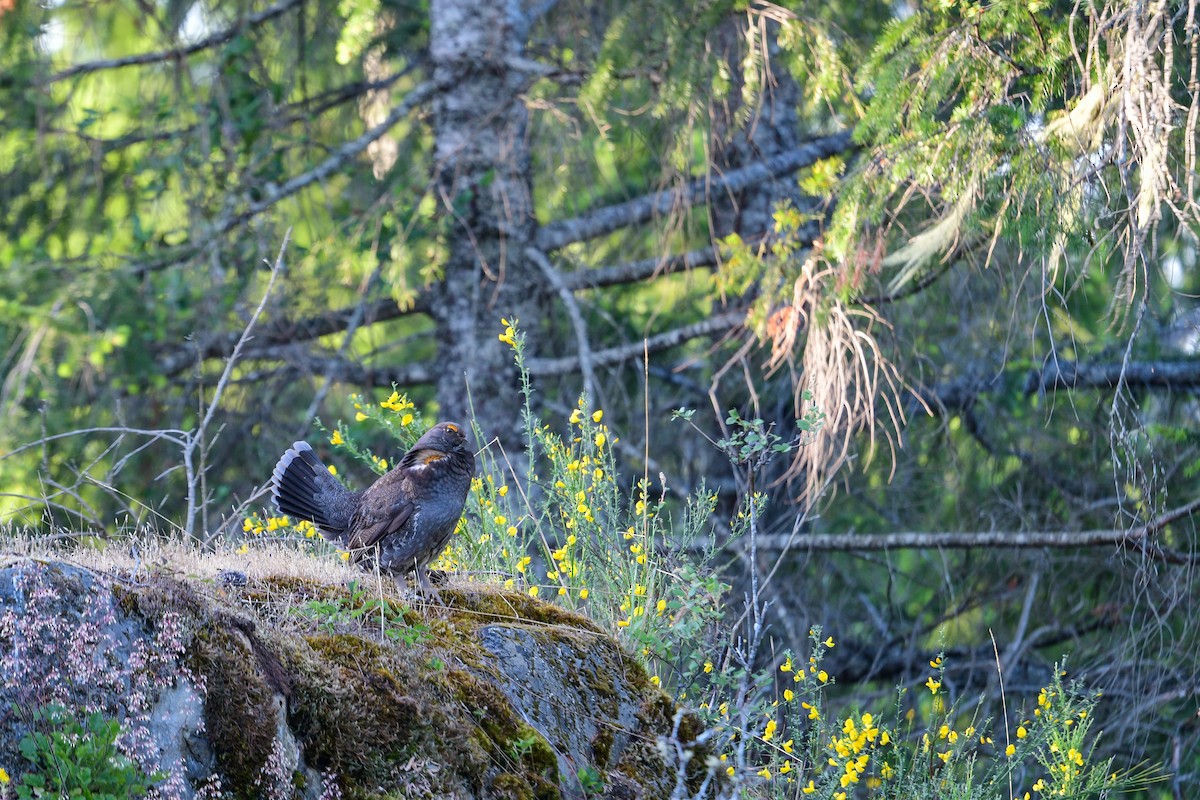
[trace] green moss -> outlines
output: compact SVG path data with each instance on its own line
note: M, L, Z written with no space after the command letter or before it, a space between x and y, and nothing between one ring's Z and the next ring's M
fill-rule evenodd
M601 724L598 731L591 741L594 764L601 770L607 769L610 761L614 736L609 726Z
M287 719L301 742L307 762L319 769L335 772L353 784L375 786L395 784L395 769L412 755L415 736L424 724L423 703L410 695L396 674L408 666L391 658L393 652L370 640L348 635L309 636L285 657L285 664L294 684Z
M295 611L311 601L330 602L351 611L363 603L363 592L310 579L283 576L260 579L233 590L156 574L144 585L119 584L113 591L123 610L153 624L168 612L178 613L189 639L188 666L207 681L205 722L224 787L236 798L258 797L257 783L276 743L280 720L279 697L286 697L286 722L298 741L307 767L336 774L346 800L384 800L483 794L517 800L561 800L557 755L547 740L528 724L502 691L494 657L480 644L479 628L494 625L522 629L535 638L542 653L565 655L550 666L570 685L587 687L596 713L614 718L629 690L643 699L631 744L614 756L615 730L601 726L583 757L605 772L606 783L648 798L662 795L666 771L652 743L657 735L670 733L675 711L673 702L650 684L646 671L589 619L523 594L486 586L442 587L436 611L407 605L406 596L387 596L388 586L370 595L369 602L383 601L391 619L426 631L413 642L383 639L372 615L343 615L336 627L356 633L314 634L317 625ZM689 742L703 730L695 717L684 717L680 737ZM297 794L304 790L305 775L295 773Z
M491 787L491 795L498 800L533 800L534 794L527 781L521 777L510 773L501 773L492 780Z
M318 580L294 576L267 576L256 582L261 588L271 591L275 594L285 596L292 600L323 599L342 595L345 590L341 587L328 584Z
M255 656L244 638L238 631L218 625L201 628L193 640L191 652L191 668L197 674L205 676L207 689L204 709L206 730L227 790L240 798L255 798L260 793L255 785L272 750L279 720L274 691L262 676Z
M619 761L612 770L624 776L634 783L646 789L650 797L659 796L666 797L669 793L665 782L669 776L663 760L656 747L641 739L635 739L622 751ZM657 786L658 792L652 791L656 782L662 785Z
M562 795L557 780L553 781L543 776L534 776L533 781L534 797L538 800L562 800Z
M494 684L480 679L466 670L452 669L447 671L446 680L453 693L453 698L473 716L474 724L470 734L493 763L508 764L517 769L536 796L543 796L551 785L557 794L558 774L557 757L545 738L521 719L505 696Z
M685 746L694 750L694 756L688 763L685 783L690 791L697 792L707 773L705 765L713 752L710 745L696 745L696 740L705 730L702 722L694 713L684 713L680 718L677 733L675 727L676 704L661 691L653 690L638 710L638 719L642 728L657 735L670 735L676 733L680 742ZM629 748L622 754L618 769L633 779L654 773L645 771L657 763L657 769L662 771L662 760L658 752L637 745Z
M601 629L587 617L521 593L484 587L472 588L442 588L439 593L448 610L450 620L468 627L475 627L482 624L506 624L514 622L561 626L573 629L602 633Z
M123 611L155 624L168 612L178 613L182 619L202 623L211 617L210 603L189 583L162 575L152 575L148 583L134 588L117 583L113 585L113 593Z
M250 581L246 586L230 590L232 599L246 605L259 608L268 608L274 604L282 603L289 607L293 607L309 601L329 600L344 596L345 588L311 579L292 576L268 576L263 578Z

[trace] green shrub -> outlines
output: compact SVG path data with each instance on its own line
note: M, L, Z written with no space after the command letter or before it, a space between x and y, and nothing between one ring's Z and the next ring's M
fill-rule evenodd
M71 800L121 800L143 796L160 776L148 776L116 747L122 731L119 723L99 712L92 712L81 720L60 705L49 705L35 711L32 716L34 728L21 739L18 749L30 765L14 788L17 797L26 800L42 797Z
M766 634L761 583L754 574L744 613L734 622L715 561L719 548L711 525L717 496L702 487L690 497L669 503L665 475L655 484L645 471L627 487L620 484L612 447L618 442L588 398L581 395L564 431L555 432L532 413L529 376L524 364L524 336L513 321L503 320L500 339L511 347L522 378L526 452L508 455L494 443L481 449L464 516L449 546L432 567L459 572L468 581L488 581L585 613L623 642L646 665L651 681L681 703L694 704L708 727L703 751L689 742L669 742L679 773L695 773L697 752L712 752L703 765L702 797L738 796L832 800L859 798L978 800L1103 797L1153 782L1155 770L1113 771L1111 761L1095 758L1090 715L1096 699L1076 684L1065 685L1061 667L1017 726L977 719L977 709L945 705L943 656L933 660L925 684L898 691L896 703L887 710L833 710L827 692L837 681L821 665L836 640L814 625L807 655L786 652L783 661L763 668L760 653ZM804 446L824 418L816 411L797 421L799 437L785 441L760 421L729 411L727 438L712 442L741 474L746 496L729 523L734 541L744 538L753 552L758 522L768 499L756 489L757 477L774 457ZM352 395L355 424L368 423L388 433L402 451L427 428L414 404L398 390L378 404ZM380 473L388 468L387 460L356 443L357 427L340 423L327 433L330 443ZM287 518L247 519L246 530L259 535L289 528ZM590 775L585 791L602 791L602 775ZM295 527L296 537L313 541L310 524ZM314 609L335 617L347 612L341 607ZM690 420L691 412L678 410L675 419Z

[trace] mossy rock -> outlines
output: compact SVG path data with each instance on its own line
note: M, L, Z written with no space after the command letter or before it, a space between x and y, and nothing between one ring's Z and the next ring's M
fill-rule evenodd
M276 702L276 693L268 684L249 644L237 630L221 626L213 626L199 631L193 642L191 670L206 677L205 724L218 767L226 779L225 783L242 797L251 798L256 794L254 786L272 754L280 722L280 704Z
M234 798L281 797L316 800L334 782L346 800L452 797L558 800L583 796L576 776L585 768L599 776L611 798L667 798L675 783L655 743L674 729L675 706L617 643L585 617L519 593L479 585L440 587L436 607L386 581L371 591L290 575L251 579L241 586L167 573L104 574L54 565L36 568L60 599L55 606L67 620L79 616L88 596L110 591L117 611L111 634L126 642L148 637L168 613L187 643L175 681L164 688L162 703L177 702L191 686L196 718L161 730L176 743L160 750L188 763L182 773L193 790L219 780L221 795ZM701 729L693 717L679 724L680 737L691 739ZM204 758L178 755L189 749L204 752ZM195 686L204 685L202 716Z

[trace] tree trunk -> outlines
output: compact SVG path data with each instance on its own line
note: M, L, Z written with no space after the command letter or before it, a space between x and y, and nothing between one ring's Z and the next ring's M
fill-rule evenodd
M480 3L475 0L432 0L430 48L436 82L442 87L432 103L436 179L447 249L444 280L434 289L430 310L436 325L441 370L436 383L442 418L467 421L473 411L487 438L498 436L510 453L520 437L518 380L510 348L498 340L501 317L520 317L523 327L538 321L541 300L535 268L527 264L526 249L534 243L535 225L532 208L526 110L520 98L529 76L516 68L524 49L526 23L515 3Z

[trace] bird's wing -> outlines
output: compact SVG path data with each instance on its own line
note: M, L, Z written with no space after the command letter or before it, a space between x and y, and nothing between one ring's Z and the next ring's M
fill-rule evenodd
M416 507L407 486L403 481L381 479L364 494L355 518L350 525L353 535L350 545L354 548L368 548L403 529L412 517Z

